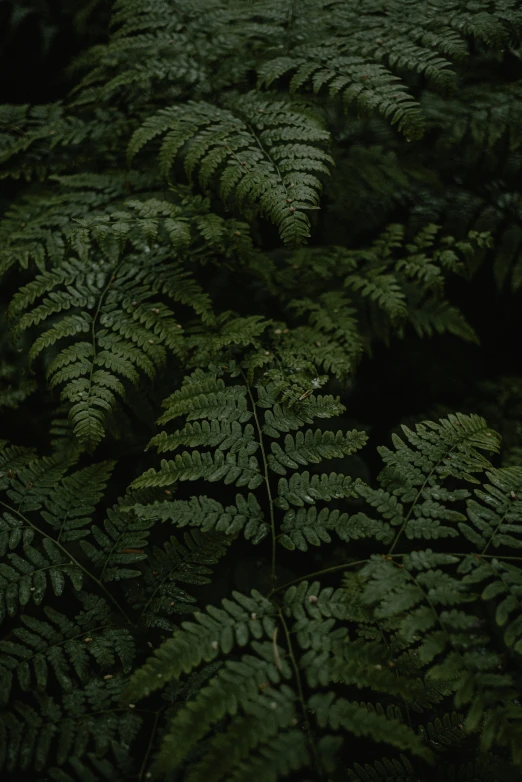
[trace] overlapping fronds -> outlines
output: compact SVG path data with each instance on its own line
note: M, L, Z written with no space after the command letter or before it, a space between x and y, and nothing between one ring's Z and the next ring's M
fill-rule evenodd
M216 374L198 370L165 402L166 412L159 421L164 424L182 416L189 421L183 428L170 433L163 431L150 442L161 452L178 451L185 446L194 450L183 450L170 460L162 459L159 469L152 468L134 482L134 488L173 487L183 481L205 480L210 483L221 481L250 491L236 494L234 504L227 506L208 496L158 501L150 506L136 505L135 510L139 518L168 520L180 527L195 526L205 531L213 529L235 537L242 531L246 538L257 544L272 530L280 530L277 539L285 548L307 551L309 545L317 546L331 541L330 531L344 538L348 515L325 507L315 508L316 500L329 498L327 488L331 480L338 483L337 496L355 496L354 484L348 477L337 474L317 476L317 483L327 489L303 494L312 508L295 511L289 506L290 486L307 488L310 472L300 472L301 467L352 454L364 446L367 438L364 432L333 432L303 427L316 417L327 418L344 410L338 399L310 393L294 406L279 400L282 396L275 383L260 383L256 389L257 402L247 384L228 384ZM278 523L275 517L274 507L287 510ZM269 512L262 510L268 493L270 500ZM273 485L275 476L290 476L280 478L277 491ZM293 377L289 374L285 381L291 386ZM289 433L294 429L299 429L295 435Z
M0 373L0 776L8 782L142 782L149 779L195 782L372 781L518 782L522 765L522 573L522 388L516 363L517 299L522 282L521 111L522 12L519 0L255 0L77 0L80 26L93 10L103 26L68 70L73 90L54 103L0 106L0 262L2 322ZM34 10L45 16L49 0L10 0L0 16L12 25ZM365 445L396 426L390 443L380 448L382 473ZM428 336L437 344L424 356L418 342ZM10 57L0 33L0 60Z
M178 156L182 156L187 177L191 180L196 176L203 190L208 190L215 179L219 184L219 196L225 205L236 204L239 209L258 206L261 213L277 226L284 244L301 244L309 235L310 223L306 211L318 208L321 182L317 174L329 174L329 165L334 162L324 149L329 135L313 116L300 111L290 103L263 99L258 93L253 92L230 102L230 108L221 108L206 102L192 102L163 109L147 120L131 139L128 150L131 161L145 144L158 137L163 137L158 160L161 172L168 177Z
M165 363L167 355L184 355L183 327L170 306L190 307L201 321L211 322L214 318L209 298L187 267L186 258L204 242L206 246L202 260L219 252L227 234L235 235L238 223L209 218L204 203L197 200L179 204L153 199L129 201L127 211L120 210L81 219L75 217L76 203L71 214L63 216L63 197L43 215L39 214L34 233L11 236L12 251L25 264L34 258L41 270L13 296L8 312L16 339L29 329L38 329L39 333L28 354L32 363L42 352L53 359L47 362L47 374L51 387L61 387L62 400L70 402L70 415L75 433L83 445L92 448L103 438L105 418L124 395L126 384L137 384L141 374L152 378ZM60 227L65 223L62 235L50 230L57 220ZM227 251L234 252L234 241Z

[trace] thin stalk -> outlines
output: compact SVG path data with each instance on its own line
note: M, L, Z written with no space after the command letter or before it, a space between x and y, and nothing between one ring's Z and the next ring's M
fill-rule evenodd
M92 389L92 384L97 355L97 346L96 331L97 323L101 310L104 299L109 290L122 262L120 260L116 265L109 277L108 281L104 288L100 294L96 309L92 317L91 328L91 338L93 354L88 384L87 401L90 400Z
M309 579L321 576L329 573L336 572L360 565L363 565L367 563L369 559L364 559L335 566L306 574L292 581L273 589L269 595L269 597L277 592L284 590L293 585ZM398 557L403 555L394 555Z
M289 657L296 681L297 691L303 717L303 722L307 741L319 779L324 779L324 772L313 736L312 730L308 716L308 712L305 700L300 672L293 649L290 632L281 609L279 609L279 616L284 631Z
M268 498L271 535L271 579L273 590L275 589L276 577L276 531L274 507L274 503L270 484L269 475L268 463L264 446L263 434L257 413L257 408L250 387L244 377L247 388L251 404L256 425L264 469L264 474L265 482Z
M333 572L337 572L361 565L367 564L368 559L364 559L335 566L306 574L282 585L274 588L269 594L269 598L273 594L286 589L295 584ZM479 557L503 560L522 562L522 557L512 556L506 556L498 554L480 554ZM447 555L462 558L469 555L466 553L458 553L452 552ZM398 558L404 556L402 553L386 554L387 557Z
M147 748L139 774L139 781L143 780L146 772L147 765L152 749L158 726L160 711L155 713L155 719L150 736Z
M444 453L436 463L435 463L419 489L415 498L411 505L409 510L398 532L397 533L391 546L387 553L389 557L393 552L409 520L426 485L436 469L444 459L452 453L456 446L455 444L450 450Z

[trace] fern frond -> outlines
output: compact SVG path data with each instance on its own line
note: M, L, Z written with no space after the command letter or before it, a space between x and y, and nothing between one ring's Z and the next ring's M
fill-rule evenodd
M335 510L330 511L326 508L322 508L319 512L313 507L306 510L302 509L295 511L291 509L286 512L280 527L281 533L278 540L286 548L292 551L296 548L301 551L308 551L308 544L318 546L323 542L328 543L332 541L328 530L336 531L342 538L342 529L348 524L348 514Z
M185 446L210 446L214 451L184 451L172 460L162 459L160 469L151 468L132 483L135 488L167 487L183 481L204 479L210 482L221 481L251 490L247 495L236 494L235 505L226 506L207 496L193 497L189 500L158 501L149 506L139 505L135 510L142 520L170 520L182 527L188 525L207 530L213 529L231 536L243 531L246 538L257 544L269 533L270 525L260 502L252 491L269 482L268 470L283 475L302 466L352 454L366 444L366 434L354 430L347 433L305 429L284 436L283 448L274 440L290 429L297 429L315 418L328 417L341 411L343 407L335 397L305 394L306 399L294 401L296 387L285 377L279 382L259 383L256 388L258 398L256 403L248 386L228 385L218 376L197 371L164 403L168 410L159 421L165 422L183 415L188 419L204 419L200 422L188 423L173 434L162 432L149 443L160 451L173 450ZM309 546L331 541L329 531L334 530L343 540L349 537L348 515L337 510L291 510L286 498L289 484L285 481L279 485L284 494L283 499L273 498L275 506L286 510L277 539L286 548L306 551ZM302 476L304 494L313 505L314 499L305 493L310 485L308 473L296 473L289 483L293 487L299 485ZM339 481L344 490L338 496L357 496L353 489L348 491L349 479L332 473L331 479ZM314 479L313 486L328 486L330 478L324 475L320 482ZM270 453L265 445L263 435L271 436ZM278 396L286 396L293 404L277 402ZM264 414L264 424L260 424L258 410ZM256 455L259 451L262 456L262 466ZM268 371L268 376L275 378L277 373Z
M450 333L466 341L478 344L478 337L474 329L469 325L460 311L446 302L440 301L424 302L422 307L416 311L411 312L410 316L410 320L414 328L419 336L432 336L436 331L440 334L445 333Z
M0 440L0 490L5 490L12 485L12 478L17 475L19 471L38 461L34 449L30 448L10 445L4 440Z
M371 607L376 620L383 621L400 643L412 649L419 663L426 668L427 680L454 680L455 707L469 706L463 722L465 732L469 734L481 727L481 749L487 752L494 743L510 747L515 764L520 763L514 740L521 718L519 706L507 705L516 689L515 680L510 672L502 672L498 654L488 635L483 613L478 601L495 601L496 621L506 634L506 645L519 645L519 574L510 562L488 557L486 551L502 528L505 518L509 529L511 505L518 496L512 487L521 479L516 469L493 470L479 450L496 451L499 440L480 417L456 415L436 423L417 425L415 432L402 427L410 446L394 435L395 451L379 449L386 465L379 479L387 491L375 492L362 487L360 491L392 524L401 525L387 556L373 555L360 572L362 583L361 603ZM463 533L478 550L473 553L457 555L429 549L411 551L397 560L391 554L403 535L411 539L422 537L436 540L450 534L455 537L461 524ZM492 484L486 493L479 489L475 492L486 504L480 505L461 484L480 483L477 473L485 474ZM447 505L467 500L468 518ZM517 539L508 533L503 545L517 546ZM439 526L439 519L458 526ZM444 485L449 479L451 488Z
M190 453L186 451L177 455L172 461L162 460L160 470L150 469L132 483L132 487L137 488L146 488L170 486L180 480L195 480L203 478L211 482L222 480L228 484L233 482L237 486L246 486L250 489L254 489L264 481L256 458L249 455L247 449L242 449L235 453L230 453L224 456L222 451L218 450L215 454L196 451Z
M339 625L338 621L347 618L345 591L328 588L321 589L319 582L309 583L305 581L296 586L290 587L284 594L282 609L286 616L291 617L295 620L291 628L298 644L303 653L300 659L300 666L310 688L314 689L320 686L327 687L336 677L336 660L346 644L348 632L346 627Z
M41 516L57 534L57 542L66 543L78 540L86 536L89 532L84 528L88 524L97 504L103 495L103 491L114 467L114 463L109 462L92 465L62 479L60 486L52 491L44 502L44 508L41 512Z
M285 592L283 608L285 614L300 621L308 617L312 619L330 618L343 619L347 618L347 595L344 589L321 588L320 582L311 582L303 581L297 586L292 586Z
M443 750L453 746L457 746L462 743L465 737L463 730L463 716L455 712L443 714L442 720L438 718L433 722L429 722L426 726L421 728L421 733L432 748L436 750Z
M330 135L315 121L292 108L292 104L264 100L254 92L232 101L229 110L204 102L193 102L164 109L146 121L131 139L128 150L130 161L148 143L159 136L164 137L159 157L161 172L167 177L179 154L183 156L186 175L191 181L196 171L201 187L206 191L214 180L218 180L220 197L226 203L234 202L239 208L255 206L276 225L285 244L301 244L309 235L310 222L305 210L317 209L321 183L316 174L328 174L332 159L322 148Z
M288 730L280 733L260 747L259 751L251 756L248 761L241 763L230 778L231 782L246 782L253 778L265 782L273 782L279 778L287 776L292 772L297 772L309 763L305 739L301 731L293 730Z
M114 212L76 221L75 229L71 229L72 214L66 222L66 239L71 249L63 249L54 269L43 271L16 293L7 312L15 324L14 333L17 338L27 330L51 322L36 339L29 353L31 360L59 343L75 340L61 349L47 367L50 386L62 385L62 399L71 402L70 413L75 432L83 445L92 449L103 437L105 420L116 404L117 398L125 397L126 383L137 384L142 372L152 378L165 363L167 352L179 355L184 352L182 328L170 307L156 297L161 294L175 303L192 307L202 320L211 321L213 317L208 297L184 267L182 255L191 243L190 218L196 220L195 243L199 242L197 226L202 215L194 215L190 208L155 199L129 202L130 212ZM161 231L163 240L174 249L178 257L171 263L169 250L155 241ZM78 253L78 257L66 257L71 250Z
M292 330L285 341L288 350L302 351L325 371L335 375L341 380L353 374L363 350L363 343L357 318L357 312L352 303L342 292L329 292L320 295L316 300L306 298L290 301L288 306L297 315L308 315L309 326L302 326Z
M195 613L193 622L183 622L180 629L176 631L173 637L160 646L144 667L134 674L129 686L128 697L140 698L164 686L169 680L178 678L182 672L188 673L204 661L208 662L216 658L221 650L226 655L236 644L240 647L245 646L251 637L258 640L264 637L272 638L275 627L274 616L275 609L271 602L258 593L254 591L250 597L237 592L233 593L234 600L227 599L222 603L223 608L209 606L206 613Z
M284 449L276 443L271 444L272 453L268 455L268 464L273 471L279 474L286 475L288 469L296 469L301 465L306 465L310 463L318 463L324 459L339 458L345 455L350 455L364 446L367 440L366 434L355 430L345 433L339 431L335 433L309 429L299 433L294 437L289 434L284 437Z
M135 610L139 611L138 625L149 627L157 627L167 631L174 630L173 616L193 612L195 600L184 588L185 584L201 585L211 583L211 566L216 564L227 552L227 543L220 534L202 534L196 530L184 535L183 543L172 537L164 543L163 548L154 547L147 557L147 564L143 571L139 584L131 584L127 597L129 602Z
M120 745L112 748L115 755L114 759L107 756L101 757L95 752L86 752L81 758L71 757L67 763L61 766L51 766L48 771L49 779L55 782L76 782L80 780L87 782L100 782L100 780L110 780L116 778L118 774L131 775L135 770L135 765L128 757L124 746Z
M109 508L103 524L92 526L89 531L90 539L82 539L81 544L82 550L100 573L100 580L104 582L117 581L132 578L137 578L142 574L136 565L147 558L146 550L149 543L149 535L152 524L136 516L128 505L133 500L128 497L121 499L113 508Z
M253 453L255 452L254 428L250 423L243 427L236 421L229 422L222 422L215 420L205 421L201 424L197 422L193 424L189 423L175 434L169 435L163 432L152 439L149 445L156 447L159 453L171 451L182 445L194 447L204 445L209 445L213 447L217 447L221 450L229 450L233 453L243 448Z
M234 761L243 760L251 752L268 740L275 731L290 727L295 719L295 694L289 686L281 683L291 675L288 665L283 665L281 673L274 663L251 655L244 655L239 662L227 661L217 674L174 719L165 738L155 765L156 773L164 773L180 764L196 744L225 716L231 715L232 719L226 732L219 737L216 748L213 741L204 759L192 769L189 776L194 782L207 778L211 762L215 763L216 753L221 749L236 746L229 756L225 755L224 767L214 779L225 779L224 773L232 772ZM270 683L269 693L260 691L260 687L267 679ZM240 709L246 716L246 721L233 718ZM239 779L244 778L244 770L240 768L236 773Z
M235 536L243 530L246 539L256 544L262 540L269 532L269 526L266 522L261 508L254 494L250 493L245 497L239 493L235 497L236 505L225 506L213 499L205 496L193 497L188 501L176 500L157 502L147 505L135 505L134 510L138 517L145 520L173 521L180 529L186 526L199 527L205 533L214 530L229 536Z
M168 409L159 419L159 423L166 423L179 416L186 416L188 421L200 418L216 419L220 420L246 422L252 417L252 413L248 410L246 388L240 385L226 386L223 379L204 372L200 369L184 379L182 387L164 401L162 406Z
M384 758L376 761L372 764L365 764L364 767L359 764L354 764L353 769L348 772L350 782L415 782L416 776L412 765L406 756L401 755L400 760Z
M12 205L3 217L0 226L0 270L2 274L15 264L26 269L33 262L40 272L60 264L67 257L67 246L77 227L75 220L84 218L86 214L105 209L112 203L128 197L127 185L140 191L145 185L144 178L130 173L113 171L110 176L100 174L52 176L53 187L45 193L45 198L39 193L31 193Z
M306 504L313 505L317 500L330 501L334 499L348 498L357 496L354 481L350 477L335 473L316 475L306 471L301 473L293 473L289 479L280 478L278 484L278 494L275 504L284 510L289 510L291 505L301 508Z
M0 112L0 162L2 166L1 178L24 179L28 181L34 178L42 180L48 173L63 170L69 162L69 158L74 148L84 143L93 133L92 124L67 113L60 102L50 104L33 106L23 105L2 105ZM73 147L68 152L60 148Z
M34 535L30 532L24 536L23 557L15 553L10 553L7 558L9 562L0 566L0 592L1 596L0 617L3 621L8 616L13 616L32 599L37 605L43 600L47 587L51 585L55 594L61 595L66 585L66 577L70 580L75 589L80 589L83 582L83 575L78 566L71 564L69 560L51 540L44 538L41 551L32 545ZM5 513L2 520L3 532L9 530L11 541L14 537L13 531L19 523Z
M67 471L79 456L74 452L53 458L34 459L26 466L21 466L17 473L8 470L6 493L12 505L3 503L4 510L0 520L0 547L4 560L0 565L0 601L2 619L15 614L30 602L38 605L43 601L47 589L51 587L56 596L63 594L68 579L77 592L81 589L87 571L67 548L90 534L91 519L115 464L110 462L95 464L66 476ZM36 511L40 512L35 520L32 514ZM8 448L4 453L9 458L10 454Z
M13 630L14 640L0 640L1 661L0 666L0 677L2 702L5 707L9 701L13 684L17 684L23 692L46 692L51 672L63 692L72 692L77 681L85 685L89 680L93 662L104 672L114 669L115 661L119 660L125 673L129 672L134 660L134 644L131 634L127 629L114 627L109 617L108 604L94 595L80 595L84 609L72 620L49 606L44 607L45 620L26 615L21 615L21 624Z
M437 423L429 422L417 425L415 432L403 426L403 431L410 445L406 444L398 435L392 435L396 451L381 447L379 451L386 465L380 477L383 489L371 489L363 485L358 485L355 490L380 512L391 525L399 528L409 539L447 537L458 536L457 528L443 523L448 522L452 523L464 521L462 513L445 505L468 498L469 492L465 489L447 490L441 484L446 478L451 477L476 483L473 473L485 471L490 462L477 450L498 451L498 437L479 416L465 416L459 413ZM376 529L382 529L363 512L351 517L351 523L372 533ZM409 504L408 510L403 503Z
M446 779L452 782L468 782L469 779L475 779L479 782L515 782L519 773L512 765L501 756L490 753L479 754L478 759L467 763L458 764L449 762L441 762L437 776L437 782L442 782Z
M33 769L39 773L54 761L59 766L75 758L82 759L85 752L90 751L99 756L128 746L135 740L142 723L141 717L118 706L118 698L121 691L122 679L115 677L109 681L92 679L82 690L77 689L63 695L62 699L55 700L47 695L36 695L34 707L22 702L15 702L11 712L0 714L0 730L2 737L0 753L0 767L8 773L18 770L24 774Z
M351 703L343 698L337 698L332 694L315 694L310 698L309 706L315 713L317 721L320 726L329 726L335 730L342 728L357 736L369 736L377 741L384 739L390 744L400 749L409 751L419 757L430 760L431 754L422 741L410 728L396 719L390 719L386 716L366 707L367 704Z
M340 96L346 109L352 103L361 111L370 112L376 110L404 133L409 140L422 138L424 130L424 122L418 105L408 93L404 85L400 84L400 79L382 65L371 63L361 56L343 56L332 46L322 46L309 49L304 56L283 57L268 61L259 70L259 85L269 87L275 80L292 73L289 87L291 95L306 86L310 86L316 95L325 87L331 99ZM447 65L443 60L432 55L435 66L440 64Z
M403 337L407 325L411 324L420 336L442 333L450 333L468 341L476 341L476 335L460 311L449 302L445 295L445 282L449 274L467 275L472 261L489 242L491 237L484 232L470 231L466 240L458 241L452 235L439 235L440 227L432 223L425 225L407 242L405 226L391 222L369 248L356 250L339 247L300 249L287 258L285 267L269 276L273 284L285 290L285 303L292 314L307 318L307 325L297 325L285 338L285 346L295 354L301 354L328 372L344 380L354 372L363 351L377 338L389 343L392 333Z
M259 408L264 408L262 432L274 438L279 438L281 434L299 429L306 423L313 423L315 418L329 418L343 413L345 409L338 397L324 394L316 394L323 384L324 378L318 377L314 365L297 354L289 363L287 352L281 356L284 369L271 369L264 373L267 382L257 386Z
M458 524L460 531L479 549L484 553L491 546L497 549L503 546L514 548L522 548L522 542L520 538L520 528L517 522L520 517L522 489L522 469L515 467L508 467L486 472L486 476L492 482L481 489L475 490L475 495L483 504L473 499L467 501L467 515L471 524L465 523Z

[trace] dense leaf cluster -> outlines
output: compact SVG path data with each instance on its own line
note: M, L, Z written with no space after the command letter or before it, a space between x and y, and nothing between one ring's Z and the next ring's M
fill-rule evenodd
M520 83L522 79L522 12L518 0L300 0L147 0L115 0L106 26L104 2L88 2L75 19L80 28L90 16L105 31L70 66L71 90L57 102L0 105L0 173L7 186L1 208L0 462L0 772L2 779L64 782L161 779L191 782L397 780L516 782L522 768L522 567L522 382L518 376L491 378L460 399L457 413L444 401L429 411L423 398L377 452L372 430L388 404L388 374L379 371L378 404L355 412L357 393L367 395L365 367L388 349L393 363L398 344L422 345L422 366L437 374L435 344L480 346L485 298L468 307L482 281L514 303L522 283Z

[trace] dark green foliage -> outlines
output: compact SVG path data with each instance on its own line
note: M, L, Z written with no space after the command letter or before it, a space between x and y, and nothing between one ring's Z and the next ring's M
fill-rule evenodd
M282 437L283 432L312 421L318 414L324 418L327 402L340 412L344 409L339 400L311 395L290 411L277 402L273 384L258 385L256 403L249 388L241 385L228 386L215 375L198 371L166 402L167 412L160 420L168 421L187 410L187 417L202 419L204 424L190 424L171 435L165 432L151 440L161 451L174 450L182 445L218 447L216 451L184 451L172 460L162 460L160 470L151 469L133 483L136 488L173 486L176 482L203 478L210 482L222 481L252 490L247 494L237 494L233 506L225 507L210 497L194 497L189 501L172 500L134 509L141 518L168 520L179 526L194 525L206 530L215 529L228 535L236 535L243 530L246 538L257 544L272 530L275 540L288 549L306 551L309 544L317 546L322 542L331 543L330 529L346 540L348 515L325 507L294 510L288 506L287 479L278 481L284 497L271 493L271 504L288 509L277 525L272 506L268 521L264 520L260 502L252 491L261 488L270 491L270 474L285 475L298 467L352 454L366 443L366 434L355 431L345 433L306 429ZM338 476L343 487L341 496L356 496L355 484L349 489L350 477L323 474L319 480L324 484ZM294 485L302 479L306 483L310 473L292 474ZM314 504L314 499L307 494L307 502ZM265 443L265 434L272 439ZM220 419L230 422L222 425ZM273 410L277 409L277 422Z
M522 389L519 365L493 364L519 332L522 236L520 227L522 10L518 1L342 0L116 0L111 10L99 1L60 10L28 1L8 9L5 55L25 14L42 21L42 36L52 39L48 19L62 20L87 43L67 71L71 92L32 106L29 98L0 106L1 221L0 463L0 775L9 782L145 781L238 782L450 781L517 782L522 768L522 570ZM502 329L493 323L505 309L512 317Z
M191 772L197 780L213 765L213 752L239 741L237 707L245 713L244 755L252 751L247 725L252 718L253 699L261 710L266 697L262 677L267 679L273 709L279 713L280 676L295 683L295 691L282 690L297 708L303 697L303 682L312 689L338 682L401 697L407 710L411 709L408 727L401 713L336 697L335 693L311 694L309 704L320 728L343 729L354 736L367 736L429 759L482 728L480 742L485 752L496 742L510 746L512 757L519 763L517 738L521 717L518 706L512 702L517 692L517 670L499 662L503 645L517 653L518 629L509 619L517 604L519 569L501 556L487 555L489 543L508 549L519 546L516 538L496 538L504 528L503 519L518 518L516 507L520 477L515 467L489 471L490 464L481 451L496 451L499 440L480 417L457 415L439 422L418 425L415 432L403 427L408 444L395 436L395 450L380 448L386 466L380 477L381 490L355 483L354 490L376 509L379 519L359 512L343 521L344 539L375 538L383 553L372 555L340 591L302 582L271 602L252 592L252 598L236 593L233 602L225 600L222 609L208 608L208 616L196 615L199 624L186 623L131 680L128 697L142 697L198 665L249 643L256 656L242 655L242 668L230 661L223 670L172 725L159 756L157 770L171 768L188 756L190 746L228 713L232 718L227 731L204 744L207 760ZM460 716L446 716L413 729L413 713L426 710L426 698L433 703L445 698L466 712ZM467 533L471 548L458 554L445 553L444 540L468 529L467 519L490 537ZM492 510L482 510L467 487L480 482L478 474L495 485L474 491ZM488 633L488 605L496 600L494 623L502 632ZM285 650L278 647L278 618L290 646ZM389 772L406 773L404 766L391 764ZM147 474L138 483L151 483L155 479ZM418 548L417 540L428 539L428 547ZM247 695L247 680L258 686ZM348 627L356 628L355 638L349 638ZM451 508L456 502L467 514ZM256 731L257 740L262 740L261 725Z
M326 164L334 161L318 145L328 141L329 136L319 122L314 123L311 117L291 110L286 102L269 102L260 100L257 93L241 95L241 100L228 111L209 104L189 102L185 105L163 110L145 122L129 141L128 155L131 161L145 144L159 135L166 134L159 153L160 170L167 178L178 153L188 145L185 161L185 172L192 181L195 168L199 167L198 180L203 189L207 189L216 172L223 166L219 184L219 197L226 204L235 200L239 207L258 203L262 213L278 226L282 240L287 244L299 244L309 236L309 221L303 210L317 208L321 183L311 172L329 173Z

